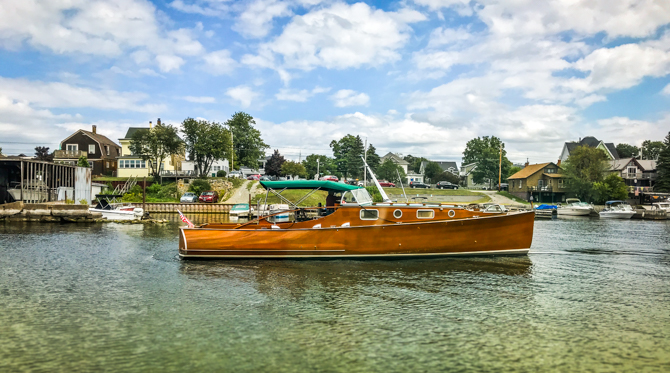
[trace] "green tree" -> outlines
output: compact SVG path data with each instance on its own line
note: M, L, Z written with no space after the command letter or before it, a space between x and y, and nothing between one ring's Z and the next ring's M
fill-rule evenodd
M422 162L427 161L428 161L428 159L423 157L415 157L411 155L406 155L403 159L409 163L408 168L408 172L420 173L420 170Z
M638 157L640 152L640 149L636 146L624 143L621 143L616 145L616 149L618 154L620 158L623 158Z
M189 159L195 163L198 172L198 176L204 176L208 174L212 164L216 160L228 158L231 148L231 139L230 132L222 125L216 122L210 122L203 120L198 120L191 118L187 118L182 123L181 131L184 136L185 147L189 155Z
M45 147L37 146L39 147L35 147L35 155L37 160L44 161L53 161L54 155L49 153L49 147Z
M183 154L184 148L184 143L178 135L178 129L168 124L158 124L152 128L140 130L134 133L131 139L129 148L133 154L148 162L151 170L151 174L155 177L159 177L161 164L166 157Z
M265 150L270 147L262 140L260 131L254 127L256 123L251 115L243 112L236 112L225 124L229 128L233 135L233 139L234 156L233 165L237 170L241 165L255 169L259 167L259 160L265 156Z
M657 171L657 178L656 182L654 186L654 191L661 192L670 192L670 131L664 140L663 149L659 153L656 167Z
M374 172L378 168L381 163L381 161L380 157L376 152L376 148L371 144L370 144L366 152L366 162Z
M398 177L398 172L401 178L405 181L406 175L402 167L398 165L389 158L387 158L378 168L376 172L378 178L382 180L386 180L394 183L398 183L400 181Z
M642 144L641 154L641 158L647 160L654 160L658 158L662 149L664 148L664 143L661 141L655 141L645 140Z
M607 166L608 157L604 152L599 149L586 146L580 146L573 150L568 158L562 166L565 175L568 180L567 186L567 190L583 201L594 202L599 198L599 193L595 188L595 183L603 181Z
M443 171L439 164L435 162L428 162L425 167L424 174L425 177L428 178L431 182L435 182L434 179L439 175L443 173Z
M82 167L90 167L88 160L87 162L87 158L85 155L81 155L78 160L77 166Z
M333 140L330 145L333 151L335 161L340 172L347 178L361 178L363 174L363 160L361 157L364 153L364 146L360 136L354 136L348 134L338 141Z
M622 200L628 198L628 188L621 177L613 173L611 173L601 181L593 183L594 195L596 202L603 203L609 200Z
M291 176L306 177L306 169L301 163L292 161L285 161L281 166L281 174L284 176Z
M5 155L2 153L2 149L0 146L0 157L3 156Z
M436 183L442 181L447 181L451 183L456 185L460 184L460 178L452 173L447 171L443 171L443 172L437 175L433 178L431 180L432 183Z
M501 166L502 170L501 175L508 175L512 164L506 157L506 152L504 143L498 138L494 136L486 136L473 139L468 142L464 151L463 164L477 163L477 166L472 173L473 181L478 184L488 182L490 186L497 184L499 172L500 151L502 148L502 161Z
M284 157L276 149L270 158L266 163L265 170L266 175L275 176L279 176L282 174L281 171L282 166L286 161Z
M306 177L309 179L313 179L317 172L317 171L322 175L334 175L340 177L341 175L337 170L337 166L333 158L328 157L324 155L312 154L305 158L302 163L306 170Z
M513 166L509 168L508 173L507 175L502 178L505 179L505 180L516 173L520 171L522 168L517 166Z
M189 188L189 192L192 192L199 196L202 192L211 190L212 188L209 182L205 179L195 179L190 183Z

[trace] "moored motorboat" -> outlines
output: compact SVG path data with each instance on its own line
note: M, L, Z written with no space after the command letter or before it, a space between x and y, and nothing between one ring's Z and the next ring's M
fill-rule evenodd
M95 207L89 209L90 212L97 212L102 214L102 217L108 220L137 220L141 219L144 213L143 209L128 203L122 203L110 202L110 200L106 198L102 198L98 194L98 202Z
M309 195L319 191L327 192L326 205L321 207L300 207L296 202L291 209L243 223L220 223L180 228L179 255L183 258L290 258L400 257L458 255L526 254L531 246L534 222L534 212L507 212L499 208L476 211L459 206L427 203L393 203L386 197L384 203L374 204L366 188L328 181L309 181L260 181L261 185L271 193L279 195L286 189L299 189L310 190Z
M566 205L562 206L557 209L557 214L560 218L560 216L589 216L594 209L594 208L590 203L582 202L576 198L568 198L566 201Z
M615 200L617 201L607 201L604 209L601 211L599 213L600 218L619 219L630 219L635 215L635 211L632 208L627 202L623 201Z
M240 203L234 205L229 212L230 216L237 216L235 217L244 216L248 216L250 212L250 207L248 203Z

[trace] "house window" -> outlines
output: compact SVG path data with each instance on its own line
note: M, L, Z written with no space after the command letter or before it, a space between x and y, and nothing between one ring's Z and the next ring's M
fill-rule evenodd
M564 188L564 181L563 179L559 179L558 182L558 188Z
M109 168L110 166L109 162L107 160L106 164L106 168Z
M365 209L360 211L360 219L363 220L377 220L379 214L378 210Z
M141 168L146 168L146 161L142 160L141 163Z
M95 145L93 144L89 144L88 147L88 153L90 154L94 154L95 152Z
M637 172L637 168L635 167L628 167L628 172L629 176L634 177Z
M76 153L78 150L78 144L67 144L66 147L67 152L70 153Z
M422 219L430 219L434 218L435 213L434 210L417 210L417 218Z
M522 188L523 186L523 180L519 180L519 188Z
M109 146L105 146L106 154L107 155L109 156L110 154Z

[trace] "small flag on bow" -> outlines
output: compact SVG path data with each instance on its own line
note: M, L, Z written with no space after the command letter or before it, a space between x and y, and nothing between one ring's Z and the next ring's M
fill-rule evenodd
M180 218L183 222L187 224L189 228L194 228L194 226L188 218L184 216L184 215L181 211L177 210L180 216Z

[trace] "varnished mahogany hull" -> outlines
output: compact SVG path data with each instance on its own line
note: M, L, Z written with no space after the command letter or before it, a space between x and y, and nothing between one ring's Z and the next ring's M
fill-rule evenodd
M293 229L254 229L180 228L179 255L184 258L282 258L409 257L417 256L526 254L531 246L535 214L531 211L470 218L397 224L323 228Z

